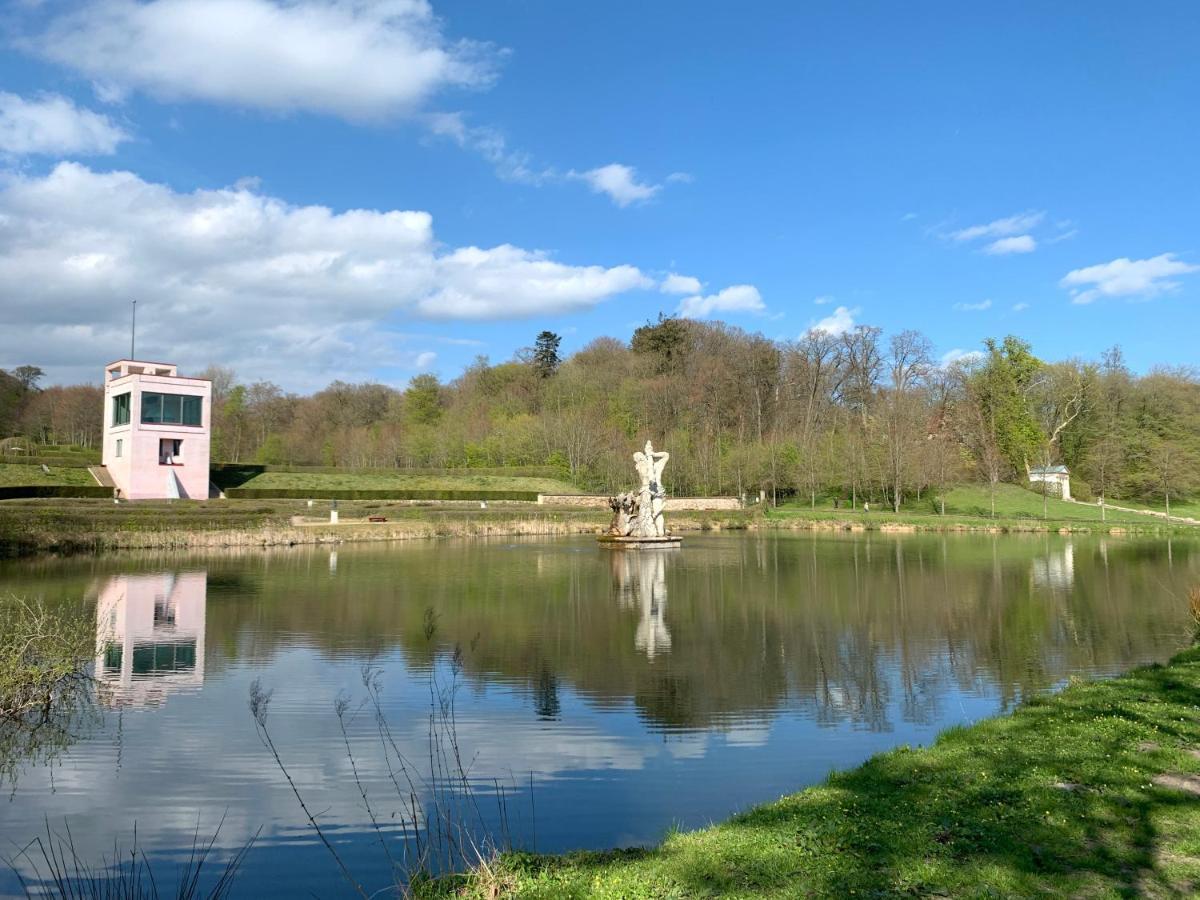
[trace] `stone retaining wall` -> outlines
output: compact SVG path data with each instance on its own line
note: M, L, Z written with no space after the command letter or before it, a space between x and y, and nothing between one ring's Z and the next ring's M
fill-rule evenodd
M713 497L703 498L681 497L667 497L664 511L734 510L743 508L737 497ZM608 495L562 495L538 494L538 503L542 505L608 509Z

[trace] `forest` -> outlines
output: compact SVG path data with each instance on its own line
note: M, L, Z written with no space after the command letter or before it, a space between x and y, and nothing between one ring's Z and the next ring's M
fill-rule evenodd
M1159 367L1140 375L1129 370L1116 347L1091 360L1044 361L1018 336L984 340L980 350L949 364L939 363L927 338L911 329L890 335L864 324L839 334L813 330L794 341L780 342L724 324L661 316L636 329L629 342L603 336L563 359L558 335L543 330L532 346L497 364L481 357L446 384L432 374L419 374L404 387L336 382L309 396L294 395L269 382L242 383L229 368L211 367L198 375L213 380L214 461L301 465L422 468L552 465L560 467L583 489L611 492L628 486L631 453L649 437L672 453L666 486L676 495L764 494L770 502L877 504L898 508L958 482L1026 484L1028 467L1065 463L1071 470L1074 497L1161 501L1187 497L1200 490L1200 373L1188 367ZM93 385L40 387L42 372L36 365L0 372L0 436L34 443L99 447L102 389Z

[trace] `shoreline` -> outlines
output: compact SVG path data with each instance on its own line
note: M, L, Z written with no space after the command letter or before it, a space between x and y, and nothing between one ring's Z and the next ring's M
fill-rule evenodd
M346 513L365 516L334 525L322 520L303 521L298 507L261 506L249 501L218 501L187 506L38 503L34 501L0 502L0 555L23 556L44 553L78 554L129 550L189 550L235 547L271 547L316 544L374 542L455 537L601 535L607 526L608 515L592 510L500 507L486 511L431 507L355 508L347 504ZM909 533L1037 534L1042 533L1200 537L1200 528L1184 524L1074 521L893 514L880 512L832 515L827 511L789 510L752 510L678 512L671 517L670 530L682 533L729 530ZM387 522L367 523L366 513L385 513Z
M943 731L930 746L889 750L850 770L833 773L825 782L752 808L707 828L670 835L656 847L551 854L503 853L477 870L421 884L418 897L629 898L847 896L1197 896L1200 880L1200 648L1176 655L1168 664L1139 668L1110 679L1073 682L1058 693L1033 698L1007 714Z

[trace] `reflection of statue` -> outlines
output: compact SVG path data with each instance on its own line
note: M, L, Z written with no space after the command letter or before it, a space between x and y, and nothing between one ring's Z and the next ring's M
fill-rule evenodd
M97 604L97 646L96 679L107 688L106 700L118 706L147 706L163 704L167 694L180 689L198 688L203 684L207 578L206 571L143 575L121 575L110 578L101 589Z
M663 515L666 494L662 484L662 472L669 459L669 452L655 452L651 443L648 439L643 452L634 452L634 458L636 467L641 480L638 496L638 507L637 525L634 532L638 537L662 537L666 535L665 521Z
M666 594L665 559L661 550L649 550L633 554L615 554L612 559L613 573L619 600L623 606L637 608L640 614L635 637L635 647L652 660L656 655L671 651L672 640L665 619Z

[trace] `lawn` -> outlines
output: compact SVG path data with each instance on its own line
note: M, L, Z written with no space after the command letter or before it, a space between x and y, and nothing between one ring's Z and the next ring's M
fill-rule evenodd
M843 507L835 511L829 503L819 504L815 510L802 503L786 505L770 512L773 517L835 518L922 523L932 525L951 520L991 521L990 491L986 485L958 485L945 492L945 519L940 515L934 494L925 495L920 502L912 501L905 503L898 515L882 505L873 505L870 513ZM997 524L1039 523L1043 521L1067 527L1102 522L1100 508L1095 504L1074 503L1048 497L1045 504L1046 519L1043 519L1043 499L1040 493L1010 484L999 484L995 492L995 511ZM1106 510L1104 522L1115 525L1128 524L1151 528L1163 523L1161 519L1142 514L1110 509Z
M421 887L432 896L555 898L844 897L1196 897L1200 885L1200 650L1178 656L1170 666L1145 668L1108 681L1074 683L1057 696L1035 699L1010 715L947 731L928 749L896 749L814 787L748 811L712 828L671 835L658 847L550 856L507 854L478 873Z
M558 494L579 493L579 489L565 481L548 478L484 475L430 475L412 474L397 470L381 470L376 473L358 473L336 474L284 472L264 472L239 485L240 488L263 489L362 490L454 490L523 491Z
M86 468L49 466L49 475L39 465L0 463L0 486L58 485L85 486L94 486L98 484Z

